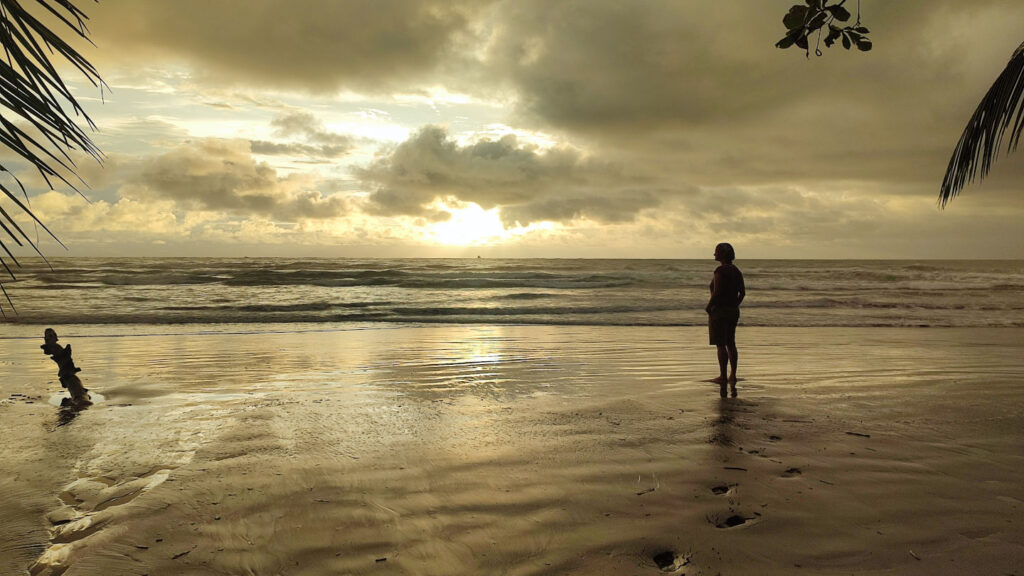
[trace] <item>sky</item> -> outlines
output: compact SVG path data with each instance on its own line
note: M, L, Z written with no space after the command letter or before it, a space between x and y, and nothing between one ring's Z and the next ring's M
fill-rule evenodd
M999 159L989 179L969 187L943 211L937 195L950 155L969 116L1023 39L1024 4L1018 0L860 0L861 18L875 46L871 52L826 48L822 57L773 46L786 32L781 20L794 0L372 0L318 1L102 0L82 3L95 46L77 44L109 86L101 91L68 67L63 73L94 123L104 162L78 158L84 198L66 187L53 190L26 169L17 173L31 193L32 208L69 249L40 237L47 256L549 257L707 258L717 242L732 242L740 258L1024 258L1024 152Z

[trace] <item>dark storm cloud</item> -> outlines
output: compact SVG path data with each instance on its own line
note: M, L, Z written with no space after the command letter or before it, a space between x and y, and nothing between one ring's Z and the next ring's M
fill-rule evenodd
M441 127L427 126L364 169L357 170L356 175L376 191L370 196L369 212L388 215L425 215L431 212L429 205L436 199L453 199L463 202L473 202L488 210L499 205L505 224L525 224L541 220L564 221L585 217L606 222L631 221L638 211L657 205L657 196L639 187L646 183L643 177L629 174L621 167L586 157L566 147L541 150L534 146L521 144L515 136L508 135L496 140L487 139L461 146Z
M623 126L633 129L672 120L691 123L707 122L751 110L751 105L765 95L745 89L761 75L750 63L765 60L761 55L747 54L726 48L737 42L744 43L745 21L752 18L776 19L780 10L748 5L741 10L735 3L716 3L714 11L693 3L675 0L632 2L609 0L528 0L502 3L496 38L488 54L490 66L496 77L512 83L520 92L522 110L548 123L577 129ZM723 33L722 26L729 22L733 30Z
M959 81L979 66L976 55L992 53L997 61L982 64L991 71L1001 68L1019 40L1016 27L1006 26L1016 40L993 52L990 37L967 32L964 23L978 20L988 10L996 10L1000 17L1019 22L1024 6L1005 0L902 2L864 1L864 23L871 26L876 48L871 54L846 53L840 48L826 49L824 58L807 60L795 49L784 51L773 47L784 31L781 20L788 7L786 3L756 1L711 3L701 0L649 0L625 3L615 0L519 0L499 4L496 34L487 56L495 78L510 81L520 92L524 110L550 123L583 129L597 127L662 128L668 125L700 125L739 118L757 117L801 103L832 101L838 106L852 100L878 97L880 88L900 100L938 90L937 97L960 101L965 95L948 93L951 81Z
M141 62L166 59L194 64L195 75L207 82L284 87L317 92L345 89L377 89L428 76L453 45L453 37L463 31L482 2L477 0L347 0L342 2L258 0L242 2L211 2L204 0L108 0L88 9L93 36L99 45L100 64L119 60Z
M853 180L929 182L936 190L952 149L971 111L1022 39L1018 23L1024 20L1024 4L1005 0L862 2L864 23L871 28L876 50L866 54L833 46L822 58L773 47L784 31L781 20L790 3L653 0L626 3L615 0L522 0L501 3L494 18L497 30L486 56L489 75L518 93L518 120L546 130L564 130L588 141L596 149L702 185L751 184Z
M266 164L258 163L252 158L248 142L240 140L207 139L185 144L175 150L148 160L134 184L150 194L173 200L183 208L261 215L284 221L339 217L347 212L346 202L338 196L324 196L299 177L279 177L275 170Z

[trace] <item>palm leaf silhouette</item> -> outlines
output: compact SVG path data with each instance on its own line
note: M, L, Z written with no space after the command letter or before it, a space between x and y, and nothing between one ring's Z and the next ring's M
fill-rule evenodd
M0 42L5 52L0 64L0 143L36 169L52 189L55 180L78 192L68 177L77 179L74 161L69 153L77 149L100 161L103 154L68 112L84 120L91 130L96 127L57 72L51 60L56 55L68 61L95 86L105 86L96 69L52 29L23 7L21 0L0 0ZM16 278L6 259L16 267L20 266L12 251L12 245L29 246L42 257L38 246L7 210L0 206L0 263L9 279ZM87 17L71 0L35 0L36 4L59 22L58 27L88 40ZM0 172L6 172L10 179L0 183L0 192L31 220L59 243L58 239L35 215L28 204L28 194L17 177L0 163ZM13 311L13 305L1 281L0 290ZM0 314L7 315L0 304ZM13 181L18 190L8 185Z
M1013 123L1007 146L1007 154L1016 150L1024 124L1024 42L1014 53L1006 67L983 98L964 130L951 158L941 186L939 201L942 207L958 195L966 183L984 179L988 174L1001 146L1005 132Z

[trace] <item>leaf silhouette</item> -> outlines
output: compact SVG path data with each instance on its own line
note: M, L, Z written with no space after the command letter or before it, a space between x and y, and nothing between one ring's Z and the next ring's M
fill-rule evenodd
M966 183L984 179L988 174L1001 146L1006 130L1012 125L1006 150L1007 154L1016 150L1024 124L1024 42L1012 55L1006 67L982 99L966 126L954 150L940 188L939 203L943 207L960 193Z
M59 57L70 63L93 85L102 88L106 87L95 68L56 32L37 18L22 5L22 0L0 0L0 40L7 58L0 61L0 143L35 168L50 187L59 182L78 192L77 186L68 180L69 175L82 185L70 152L79 151L101 162L103 154L75 118L80 118L92 130L95 126L57 71L52 59ZM88 40L87 17L71 0L34 0L35 5L57 19L59 30ZM9 212L0 208L0 248L6 255L0 254L0 261L9 279L16 279L4 258L9 258L15 267L19 266L9 245L29 246L42 257L40 249ZM42 223L27 204L28 195L17 176L0 166L18 186L24 201L8 186L0 184L0 191L24 214L60 243L56 236ZM13 305L1 281L0 290L13 310Z

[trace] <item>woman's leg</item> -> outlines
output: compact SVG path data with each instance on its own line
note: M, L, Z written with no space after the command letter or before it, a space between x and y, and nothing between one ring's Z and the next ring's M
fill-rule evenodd
M729 378L728 377L729 382L734 384L737 380L736 374L738 361L738 350L734 341L727 346L727 358L731 368L731 372ZM723 364L722 369L722 375L725 376L725 368ZM721 346L719 356L721 359Z
M727 382L727 368L729 360L729 353L726 345L719 344L717 347L717 355L720 368L720 376L714 380L714 382L723 384Z

